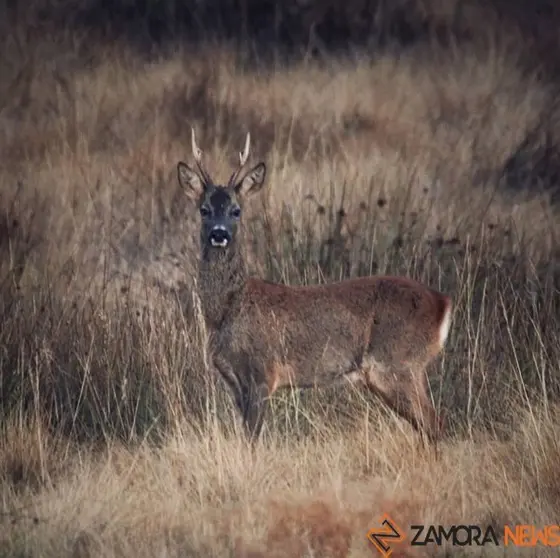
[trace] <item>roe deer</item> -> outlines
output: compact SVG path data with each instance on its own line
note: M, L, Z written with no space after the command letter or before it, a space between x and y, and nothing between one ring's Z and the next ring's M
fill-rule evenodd
M310 286L287 286L247 276L240 236L240 222L244 200L260 191L264 183L266 168L263 162L247 169L251 137L248 133L238 167L225 186L214 183L202 162L202 151L197 147L194 128L192 134L192 150L198 171L181 161L177 167L179 183L190 198L196 201L201 217L201 259L199 263L198 285L202 311L211 336L212 362L232 391L249 437L254 442L260 435L267 398L280 387L310 387L345 380L366 386L423 435L436 443L439 436L438 418L429 397L425 369L443 347L450 327L452 301L449 297L410 279L402 277L378 276L355 278L329 284Z

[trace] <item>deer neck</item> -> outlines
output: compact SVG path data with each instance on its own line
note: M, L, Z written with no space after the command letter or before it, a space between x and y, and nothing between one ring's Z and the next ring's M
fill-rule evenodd
M237 242L233 241L226 249L216 249L203 245L198 277L198 286L202 309L208 326L215 329L220 327L226 317L237 310L239 297L247 279L245 260Z

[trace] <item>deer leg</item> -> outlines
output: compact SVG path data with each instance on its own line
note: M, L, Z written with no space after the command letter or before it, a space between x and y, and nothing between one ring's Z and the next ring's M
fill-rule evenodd
M437 458L438 454L439 427L437 414L426 392L426 386L422 383L416 390L412 389L408 394L409 401L408 405L411 410L411 423L416 424L416 428L420 434L423 449L433 448Z
M438 418L428 394L428 388L426 379L423 372L413 376L413 380L407 391L408 399L408 405L410 408L413 419L422 435L427 437L429 443L437 444L439 435Z
M424 435L437 447L437 443L439 435L438 420L435 410L428 396L425 376L409 369L395 371L393 370L387 371L377 366L373 366L366 374L368 388L381 398L385 403L399 415L410 423L421 436L422 444L425 445Z
M255 444L259 439L263 424L265 414L268 403L269 389L267 383L256 383L252 382L247 393L248 396L245 411L244 421L247 434L252 444Z
M231 391L233 398L242 418L244 419L246 415L247 399L247 395L241 384L230 363L224 358L217 354L213 359L214 365Z

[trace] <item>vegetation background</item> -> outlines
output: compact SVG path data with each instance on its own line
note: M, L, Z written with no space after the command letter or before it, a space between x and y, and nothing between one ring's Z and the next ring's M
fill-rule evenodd
M399 523L480 524L501 531L506 523L551 524L560 517L560 9L553 0L235 0L184 2L169 0L36 0L25 2L3 1L0 16L0 557L129 556L336 557L376 555L365 534L386 511ZM191 125L215 175L226 179L248 130L252 134L254 155L268 164L267 188L245 215L250 271L268 279L294 284L323 282L372 273L404 273L453 296L456 309L447 348L430 377L435 404L447 415L447 432L439 462L418 451L414 432L362 392L325 389L276 397L266 421L264 441L253 456L248 450L227 393L208 371L204 329L192 289L198 253L196 213L179 191L174 166L189 157ZM461 551L473 555L555 555L557 548L469 548ZM392 556L455 555L458 549L402 545Z

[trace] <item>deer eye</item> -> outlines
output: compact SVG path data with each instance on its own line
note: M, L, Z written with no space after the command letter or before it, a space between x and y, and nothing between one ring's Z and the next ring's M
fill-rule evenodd
M206 206L202 206L200 209L200 213L202 217L208 217L210 213L210 211Z
M235 218L239 218L241 213L241 209L238 207L234 207L231 211L231 216Z

